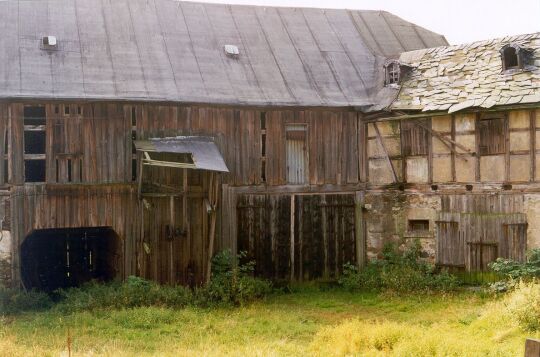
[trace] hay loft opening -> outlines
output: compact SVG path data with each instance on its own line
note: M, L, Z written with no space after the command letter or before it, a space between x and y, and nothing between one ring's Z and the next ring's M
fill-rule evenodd
M109 281L115 278L119 259L119 237L110 227L99 227L97 228L68 228L35 230L25 239L21 246L21 275L24 285L28 289L36 289L49 292L60 288L75 287L91 280Z

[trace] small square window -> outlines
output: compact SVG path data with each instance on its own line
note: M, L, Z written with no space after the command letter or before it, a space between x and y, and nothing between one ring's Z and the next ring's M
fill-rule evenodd
M408 222L408 231L411 232L428 232L429 230L429 220L425 219L410 219Z

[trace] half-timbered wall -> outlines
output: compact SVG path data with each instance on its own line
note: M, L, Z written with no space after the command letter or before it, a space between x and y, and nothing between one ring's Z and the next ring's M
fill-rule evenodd
M469 113L440 116L424 119L410 119L399 121L381 121L367 124L367 147L369 184L382 185L405 182L413 184L476 183L526 183L540 180L537 170L537 158L540 147L537 139L540 135L540 109L495 112Z

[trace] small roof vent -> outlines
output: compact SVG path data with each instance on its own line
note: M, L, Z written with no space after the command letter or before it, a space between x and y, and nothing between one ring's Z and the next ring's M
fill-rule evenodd
M44 49L56 49L57 47L57 40L55 36L46 36L42 37L42 45Z
M239 50L237 46L233 45L224 45L224 49L226 54L231 57L238 57L239 55Z

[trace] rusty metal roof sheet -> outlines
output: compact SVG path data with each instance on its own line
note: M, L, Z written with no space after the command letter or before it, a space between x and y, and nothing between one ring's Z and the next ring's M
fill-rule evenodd
M38 98L49 99L166 101L188 103L210 103L235 105L316 106L362 106L372 103L371 94L380 83L378 75L385 57L396 57L400 52L448 44L444 37L408 22L388 12L268 7L197 3L164 0L0 0L0 98ZM41 43L42 36L57 37L57 47L45 49ZM232 56L224 51L225 45L237 46L239 54Z
M224 160L212 137L198 136L177 136L179 137L158 138L154 138L147 140L138 140L134 141L135 146L138 151L164 153L191 154L194 165L196 169L224 172L229 172Z

